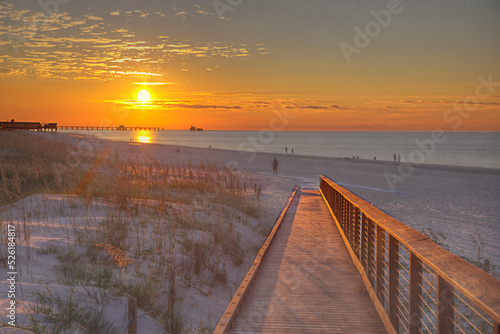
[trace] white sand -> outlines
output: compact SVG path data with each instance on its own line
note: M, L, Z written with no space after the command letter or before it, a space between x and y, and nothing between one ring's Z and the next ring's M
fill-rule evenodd
M411 227L420 231L430 229L436 234L443 233L435 239L455 254L477 260L478 245L473 240L485 243L481 253L481 260L490 259L492 265L500 266L500 180L500 170L476 168L429 165L423 165L415 169L409 177L404 177L392 190L384 174L399 175L399 164L386 162L366 160L352 160L258 153L253 159L250 153L223 150L181 147L180 152L176 153L176 147L163 145L145 144L131 148L126 142L109 142L110 149L128 150L130 154L151 155L160 158L171 158L188 159L195 163L209 159L221 165L227 164L232 165L235 160L239 168L257 175L261 183L265 185L266 201L278 208L283 203L294 185L319 188L319 174L327 176L385 212ZM279 175L273 177L271 163L275 155L279 161ZM403 169L403 177L407 169Z
M132 145L128 143L107 141L93 144L100 149L107 148L111 153L115 151L142 159L149 156L162 160L188 160L195 164L209 160L217 162L219 166L234 165L243 173L251 173L256 182L263 185L262 203L268 209L263 220L268 227L272 226L294 185L317 188L320 174L326 175L397 219L418 230L431 229L435 235L442 233L443 237L438 237L445 247L456 254L477 260L478 244L484 243L480 260L489 259L495 267L500 265L500 247L498 242L500 235L500 170L491 170L432 166L417 169L392 191L383 173L399 173L397 164L368 161L266 154L256 154L254 158L250 154L224 150L181 147L177 153L177 147L153 144ZM19 277L22 291L18 291L18 319L22 322L25 318L27 302L34 300L33 291L45 285L64 296L70 296L70 288L57 284L53 267L57 264L56 254L37 254L36 248L46 248L51 245L63 246L74 239L69 227L77 221L83 221L87 218L85 210L73 209L72 199L64 196L45 196L37 195L23 200L11 206L2 208L3 219L12 219L21 229L23 217L30 215L28 226L31 234L29 246L18 240ZM255 253L249 251L242 266L228 268L228 286L216 286L211 292L210 298L187 286L179 288L178 293L184 297L183 310L191 330L202 325L214 328L241 280L252 263ZM119 323L125 322L126 297L115 297L106 307L110 319ZM234 226L245 238L246 248L258 248L265 238L243 225ZM161 333L159 324L139 309L139 333ZM7 302L7 285L3 279L0 285L0 308L5 309ZM279 159L279 175L273 176L271 165L274 155ZM56 135L58 139L76 142L86 139ZM39 212L52 212L46 217ZM61 212L75 212L69 216Z

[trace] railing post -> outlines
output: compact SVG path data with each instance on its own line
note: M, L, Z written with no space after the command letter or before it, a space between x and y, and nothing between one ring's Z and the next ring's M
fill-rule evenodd
M389 317L394 328L398 333L399 329L398 306L399 292L399 245L397 240L393 236L389 235L389 247L388 251L389 255L389 275L388 279L389 289L389 303L388 305Z
M414 334L420 333L421 329L421 306L422 284L422 264L420 260L413 254L415 253L410 253L410 280L409 287L410 291L409 296L409 334Z
M494 334L500 334L500 324L495 322L494 321L493 328Z
M383 285L384 271L385 273L384 266L384 247L385 231L377 224L377 234L376 257L376 268L377 290L378 296L380 301L383 306L385 301L383 290Z
M347 230L347 222L348 216L347 205L347 201L343 196L342 198L343 204L342 216L342 220L343 230L345 234Z
M347 239L350 245L350 223L351 215L350 208L351 210L350 204L346 199L345 202L346 209L345 222L345 232Z
M344 220L344 215L345 211L344 202L345 201L343 197L341 195L340 200L340 204L339 202L340 210L340 217L339 222L342 229L345 233Z
M353 205L350 201L349 204L349 243L351 244L351 248L356 252L354 236L354 231L356 223L355 218L356 220L356 215L354 211L354 203Z
M438 276L437 287L437 320L438 334L454 334L455 332L453 318L454 320L454 298L453 287L449 284L440 276Z
M355 252L359 258L361 252L360 251L361 246L360 241L360 210L358 207L354 207L355 211L354 216L354 248Z
M128 307L127 318L128 316L127 324L128 334L137 334L137 300L134 296L129 296L128 301Z
M361 221L361 253L360 258L361 256L361 262L362 266L365 270L366 272L367 268L367 262L368 262L366 257L367 255L368 231L368 225L367 218L365 214L362 214Z
M368 236L367 240L368 246L368 255L367 259L368 271L368 276L372 287L376 286L375 285L374 274L375 267L374 269L373 263L375 262L374 252L375 240L375 225L371 219L368 219Z
M335 213L337 220L339 220L340 204L340 197L338 191L334 190L335 204Z
M340 193L336 190L335 189L335 194L336 210L336 216L338 221L340 221L339 216L340 218Z
M347 226L348 230L348 240L351 247L352 249L353 247L353 233L354 217L354 213L353 211L354 207L352 203L351 202L347 202L348 208L348 222Z

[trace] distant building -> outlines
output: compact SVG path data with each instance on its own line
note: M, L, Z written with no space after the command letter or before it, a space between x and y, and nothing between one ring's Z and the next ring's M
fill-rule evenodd
M0 131L57 131L57 123L50 123L46 124L39 122L16 122L13 118L10 122L6 121L7 122L0 122Z
M191 125L190 129L188 130L191 131L203 131L203 128L198 128L195 126Z

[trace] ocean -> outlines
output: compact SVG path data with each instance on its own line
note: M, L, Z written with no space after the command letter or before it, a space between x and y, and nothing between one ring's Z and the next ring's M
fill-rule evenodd
M434 137L431 132L349 132L327 131L284 131L280 132L262 131L177 131L173 130L161 131L61 131L93 135L100 138L122 141L131 141L195 147L210 147L220 149L235 150L250 152L264 152L280 154L291 154L302 155L345 158L374 159L385 161L392 161L395 154L400 156L402 161L407 161L417 164L432 164L454 166L480 167L500 169L500 132L447 132L438 138Z

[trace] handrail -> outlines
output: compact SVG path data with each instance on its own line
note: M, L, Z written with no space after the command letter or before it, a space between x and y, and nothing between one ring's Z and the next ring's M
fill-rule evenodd
M360 272L376 307L389 333L419 333L423 331L442 333L454 333L456 327L462 330L472 328L481 333L483 328L491 328L493 333L500 334L500 281L461 258L444 249L425 236L386 214L321 174L320 179L320 190L356 266ZM469 313L474 319L466 319Z
M256 257L253 264L239 287L225 311L213 333L216 334L220 334L227 333L231 328L239 310L243 303L261 267L263 261L268 252L272 242L273 242L285 216L299 188L295 187L292 191L283 209L274 226Z

